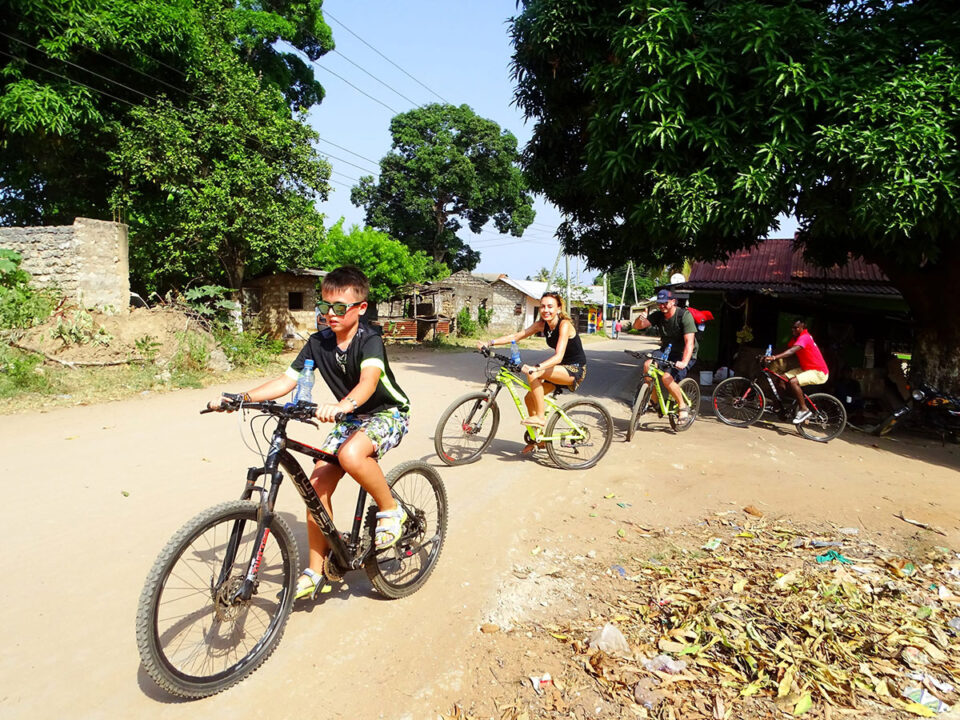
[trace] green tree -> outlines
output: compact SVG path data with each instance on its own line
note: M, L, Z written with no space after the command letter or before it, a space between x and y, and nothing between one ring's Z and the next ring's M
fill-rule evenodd
M334 47L330 30L321 17L321 0L278 0L268 3L252 0L224 3L217 0L66 0L59 2L11 0L0 5L0 127L0 224L70 224L75 216L110 217L109 197L116 184L107 155L116 149L119 134L143 108L153 109L161 96L170 107L183 109L203 98L211 54L230 54L257 77L261 85L283 93L273 111L288 114L319 102L324 93L307 63L286 46L291 45L314 60ZM239 146L248 154L256 149Z
M446 265L434 261L421 251L411 251L407 246L384 233L368 227L351 226L349 233L343 230L344 219L342 218L328 230L326 239L314 256L317 266L328 270L344 265L353 265L361 269L370 281L370 300L375 303L391 298L397 289L406 284L439 279L450 274Z
M365 209L367 225L386 231L412 248L425 251L437 262L445 262L454 270L475 268L481 256L456 235L464 225L477 234L491 218L498 231L519 237L535 217L531 196L519 167L516 138L492 121L479 117L466 105L432 104L395 116L391 122L392 151L381 160L379 183L370 176L364 176L351 193L352 203Z
M758 242L781 214L797 214L801 240L810 258L827 266L858 256L880 265L909 302L916 324L915 368L930 381L960 391L960 301L950 282L960 274L960 246L957 241L960 116L958 5L950 0L761 1L670 0L610 1L522 0L522 11L512 22L517 102L536 123L525 157L530 182L571 218L560 231L566 247L602 268L611 254L657 264L677 263L684 258L713 259Z
M319 157L312 143L316 135L300 117L290 115L280 90L262 84L251 69L244 67L231 53L213 51L205 61L196 88L197 100L179 108L166 101L132 109L126 125L117 131L117 147L110 152L111 167L123 181L112 195L112 204L131 226L131 273L137 289L161 291L194 280L223 284L236 291L248 274L307 265L323 235L322 216L315 210L314 199L326 197L330 166Z

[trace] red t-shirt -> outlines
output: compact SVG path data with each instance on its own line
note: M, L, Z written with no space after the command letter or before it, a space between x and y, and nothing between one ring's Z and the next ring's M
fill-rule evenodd
M817 370L829 375L829 370L815 341L806 329L799 336L791 340L787 347L797 345L799 349L796 354L801 368L804 370Z

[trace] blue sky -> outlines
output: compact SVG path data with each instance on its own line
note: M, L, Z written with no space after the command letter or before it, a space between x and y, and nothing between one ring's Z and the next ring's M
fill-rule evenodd
M343 215L347 225L363 223L363 211L349 203L350 188L360 176L376 172L379 159L390 150L389 122L394 115L431 102L467 103L480 115L493 120L516 136L521 147L529 140L532 123L526 123L520 110L513 105L513 88L509 66L511 54L507 20L518 11L514 0L452 1L418 0L325 0L324 9L336 43L336 51L325 55L314 67L315 74L326 90L325 100L310 112L310 122L322 138L317 147L328 156L333 167L331 198L320 206L330 225ZM542 267L551 268L560 246L551 236L562 219L557 209L538 198L535 204L537 218L521 239L499 234L491 227L478 236L461 236L482 254L477 272L501 272L520 278L534 274ZM583 282L596 275L580 262ZM777 236L792 235L794 224L785 224ZM415 78L410 77L379 55L377 51ZM575 273L579 262L571 258L571 274ZM365 96L346 81L374 98Z

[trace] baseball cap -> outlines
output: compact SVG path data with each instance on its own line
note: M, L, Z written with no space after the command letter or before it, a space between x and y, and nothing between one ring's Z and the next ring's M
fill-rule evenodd
M674 294L668 289L661 289L657 294L656 299L658 303L664 303L670 300L675 298Z

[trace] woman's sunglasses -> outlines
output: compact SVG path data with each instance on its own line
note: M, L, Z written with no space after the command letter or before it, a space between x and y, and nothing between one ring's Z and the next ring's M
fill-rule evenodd
M344 316L348 310L363 303L365 301L362 301L351 303L336 302L332 303L326 301L322 301L317 304L317 312L321 315L327 315L331 309L332 309L335 316Z

